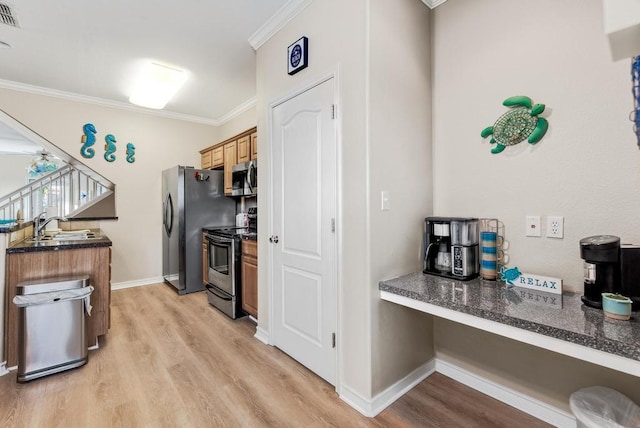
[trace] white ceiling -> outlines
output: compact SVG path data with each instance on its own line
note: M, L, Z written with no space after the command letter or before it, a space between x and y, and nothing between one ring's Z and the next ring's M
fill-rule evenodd
M11 8L18 23L18 28L0 22L0 41L10 45L11 49L0 49L0 87L29 91L139 109L127 102L136 77L136 73L143 61L152 60L179 67L187 71L190 77L161 113L203 123L220 124L236 111L240 112L243 106L251 105L256 93L255 53L248 40L265 23L287 4L297 3L291 0L184 0L171 3L165 0L18 0L0 1ZM43 148L28 141L20 134L0 122L0 154L33 153Z
M285 0L186 0L171 2L164 0L7 0L0 0L11 7L18 21L19 29L0 23L0 41L11 45L11 49L0 49L0 87L10 87L13 82L126 104L140 64L146 60L153 60L186 69L191 76L164 110L184 115L196 121L214 124L230 112L252 100L256 95L255 53L248 40L263 24L289 1Z

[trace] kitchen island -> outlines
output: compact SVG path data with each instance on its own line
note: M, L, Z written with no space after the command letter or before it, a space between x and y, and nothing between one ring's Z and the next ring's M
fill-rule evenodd
M6 322L4 340L5 357L9 368L17 365L18 334L18 310L12 302L16 292L16 288L19 283L27 281L68 276L88 275L94 290L91 296L92 313L88 320L89 345L97 344L97 337L107 333L110 326L110 316L111 240L99 229L91 229L92 238L60 240L46 240L34 241L28 238L12 244L6 249L5 290L5 306Z
M560 295L516 287L508 287L502 282L480 280L458 281L425 274L419 272L380 282L379 287L382 299L476 328L636 376L640 377L640 313L634 312L630 321L620 321L606 318L601 310L583 306L579 294L567 293Z

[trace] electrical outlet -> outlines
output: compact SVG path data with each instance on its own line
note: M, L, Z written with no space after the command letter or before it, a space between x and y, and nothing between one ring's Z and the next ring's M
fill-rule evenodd
M526 216L526 226L525 235L531 237L541 237L541 221L540 216Z
M561 216L548 216L547 221L546 236L550 238L555 238L562 239L564 236L564 218Z

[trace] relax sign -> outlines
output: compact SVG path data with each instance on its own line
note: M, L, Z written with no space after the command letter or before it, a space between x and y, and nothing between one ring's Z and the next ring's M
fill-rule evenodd
M556 294L562 294L562 279L542 276L524 273L522 273L516 278L511 280L510 283L518 287L527 288L543 291Z

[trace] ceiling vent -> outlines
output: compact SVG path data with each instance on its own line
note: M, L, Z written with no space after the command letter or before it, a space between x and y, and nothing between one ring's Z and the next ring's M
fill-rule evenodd
M19 27L17 19L11 7L7 4L0 2L0 23L8 25L15 27Z

